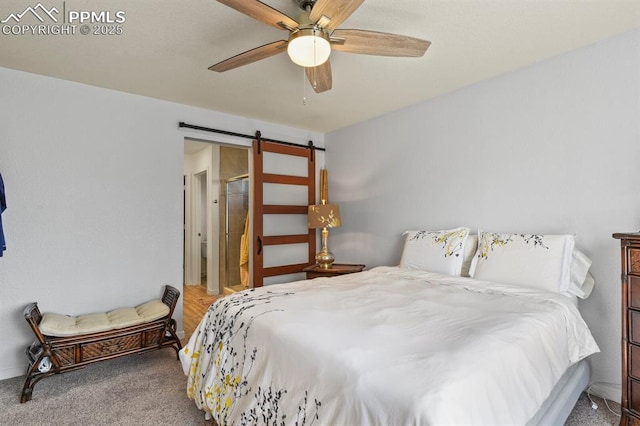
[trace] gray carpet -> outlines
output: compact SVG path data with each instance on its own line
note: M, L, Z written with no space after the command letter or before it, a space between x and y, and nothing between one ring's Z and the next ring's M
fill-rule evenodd
M186 395L186 378L173 350L165 349L148 353L102 362L83 369L46 378L35 385L32 400L20 405L19 398L23 383L22 377L0 381L0 425L193 425L206 424L203 414Z
M51 377L43 380L34 387L33 400L23 404L18 403L24 378L20 377L0 381L0 425L205 425L204 416L186 396L186 379L173 351L167 349L140 355L135 355L96 364L81 370ZM602 400L596 400L601 408L593 410L587 396L583 394L567 422L566 426L617 425L620 420L607 410ZM611 407L619 411L619 406L615 404Z

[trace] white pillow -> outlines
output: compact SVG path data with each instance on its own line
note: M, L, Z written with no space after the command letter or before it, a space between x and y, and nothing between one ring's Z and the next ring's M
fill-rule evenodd
M587 256L578 249L574 249L570 269L570 283L566 293L585 299L590 295L593 289L595 282L594 278L589 272L592 262Z
M470 274L473 278L480 280L519 285L561 293L567 291L570 285L570 266L575 243L574 236L570 235L503 234L499 233L491 233L478 230L478 248L471 265Z
M437 231L407 231L403 234L406 236L400 263L400 267L410 269L424 270L456 276L460 276L463 259L463 252L465 241L471 229L464 227L454 229Z
M469 270L470 272L470 267L476 252L477 251L478 237L476 234L468 235L468 236L464 244L463 255L463 260L461 272L461 276L466 277L470 277Z

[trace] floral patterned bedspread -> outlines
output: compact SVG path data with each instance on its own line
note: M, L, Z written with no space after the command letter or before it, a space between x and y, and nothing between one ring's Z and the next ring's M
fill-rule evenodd
M425 272L383 266L362 273L275 285L249 290L221 298L211 306L179 357L188 380L187 393L200 409L211 414L219 425L289 424L293 425L440 424L524 424L533 416L567 367L599 349L575 306L565 296Z

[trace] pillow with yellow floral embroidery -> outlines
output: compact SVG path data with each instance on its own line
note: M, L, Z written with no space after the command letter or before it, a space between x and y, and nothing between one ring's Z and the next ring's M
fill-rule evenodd
M575 242L574 235L505 234L501 233L493 233L478 230L478 248L470 268L470 276L479 280L519 285L556 292L566 292L570 284L570 268Z
M419 231L405 231L405 240L401 260L399 266L406 269L423 270L456 276L460 276L463 259L463 248L470 229L465 227L461 227L449 230L433 231L417 230Z

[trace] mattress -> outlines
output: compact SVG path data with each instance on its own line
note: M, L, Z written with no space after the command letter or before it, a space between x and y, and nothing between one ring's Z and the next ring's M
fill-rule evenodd
M534 417L527 422L527 426L555 426L564 424L572 411L580 395L586 388L590 381L591 371L588 360L582 360L577 363L572 365L567 369L550 394L541 406Z
M187 379L187 393L199 408L212 415L219 424L408 424L527 424L536 418L569 367L599 350L575 305L567 297L554 293L394 267L378 267L370 271L331 278L321 278L254 289L222 298L212 305L180 355Z

